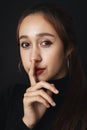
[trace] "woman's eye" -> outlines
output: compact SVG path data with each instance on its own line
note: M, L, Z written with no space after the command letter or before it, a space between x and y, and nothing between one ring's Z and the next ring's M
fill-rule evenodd
M21 45L21 47L26 48L30 46L30 43L26 42L22 42Z
M44 41L40 43L42 44L40 45L45 46L49 46L53 43L50 41Z

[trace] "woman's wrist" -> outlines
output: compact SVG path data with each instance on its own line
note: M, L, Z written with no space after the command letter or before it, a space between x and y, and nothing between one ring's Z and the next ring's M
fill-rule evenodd
M34 125L35 124L30 123L29 119L28 121L24 116L22 119L22 120L26 126L30 129L33 129Z

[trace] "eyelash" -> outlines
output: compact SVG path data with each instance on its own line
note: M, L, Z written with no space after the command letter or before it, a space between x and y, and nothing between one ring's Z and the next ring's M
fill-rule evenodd
M43 46L47 47L51 45L53 43L50 41L45 41L41 42L41 47L42 46ZM44 42L45 44L46 45L42 45Z
M53 43L51 41L47 40L45 41L43 41L39 44L43 47L48 47ZM23 48L28 48L32 45L31 44L27 42L23 42L19 45Z
M31 44L27 42L23 42L19 45L23 48L28 48L30 45Z

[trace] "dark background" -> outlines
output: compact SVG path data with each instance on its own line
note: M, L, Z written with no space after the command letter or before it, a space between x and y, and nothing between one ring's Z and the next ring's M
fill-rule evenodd
M33 2L35 2L38 0L15 0L11 1L7 0L8 1L3 1L2 5L0 2L0 13L1 11L0 18L0 55L0 89L16 83L17 82L23 82L25 81L24 77L24 73L20 73L18 70L18 60L19 62L18 55L18 51L16 39L16 29L18 20L24 8L29 4ZM83 68L86 75L87 77L87 57L86 59L87 51L87 15L87 11L86 0L52 0L58 3L68 10L71 14L73 18L74 24L75 29L78 42L79 46L80 55L82 63ZM46 1L50 1L48 0L44 0L44 2Z

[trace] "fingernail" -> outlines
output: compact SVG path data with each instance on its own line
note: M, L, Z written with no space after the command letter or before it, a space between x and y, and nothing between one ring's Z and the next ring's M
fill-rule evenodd
M55 87L55 93L58 94L59 92ZM50 85L54 86L54 84L52 84Z
M56 106L56 103L54 102L53 101L52 106Z
M55 92L57 94L60 92L56 89Z
M47 108L50 108L50 105L47 105Z

